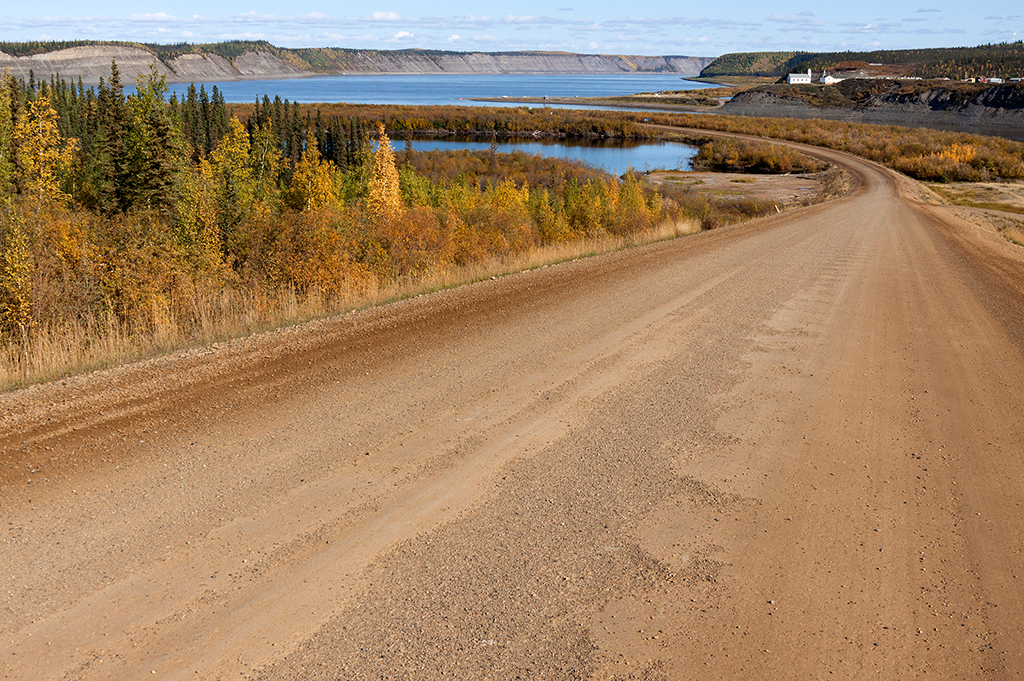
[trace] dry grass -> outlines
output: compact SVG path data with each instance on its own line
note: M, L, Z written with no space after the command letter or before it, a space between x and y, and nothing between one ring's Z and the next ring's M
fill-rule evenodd
M1024 224L1018 223L1017 225L1007 226L1000 230L1000 234L1013 243L1019 246L1024 246Z
M1001 182L957 183L927 183L929 188L948 202L956 205L1021 214L1024 214L1024 182L1018 181L1005 181Z
M197 323L176 320L168 311L156 316L159 322L144 329L122 323L94 324L75 323L34 329L31 341L25 345L8 342L0 344L0 390L8 390L176 351L275 329L495 277L700 232L700 224L694 221L668 221L651 230L629 236L614 236L561 243L533 249L505 259L496 258L417 277L406 277L386 286L325 297L315 291L301 296L292 291L268 295L227 290L207 295L197 295L188 302Z
M1005 238L1016 245L1024 246L1024 222L1011 215L1024 215L1024 181L1010 181L975 183L925 183L925 186L938 196L940 200L950 204L989 211L999 211L995 214L987 213L986 221Z

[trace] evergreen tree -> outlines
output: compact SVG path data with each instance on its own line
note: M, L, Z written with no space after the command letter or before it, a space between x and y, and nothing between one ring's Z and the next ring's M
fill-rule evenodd
M374 155L372 170L369 180L369 194L366 201L367 211L372 219L378 223L387 223L395 219L401 212L403 207L400 189L399 175L395 161L394 153L384 129L383 124L378 124L378 147Z
M164 98L167 91L165 76L159 73L154 63L149 74L138 76L136 94L131 97L128 103L131 114L131 122L126 142L127 152L126 185L123 191L125 209L137 205L164 210L171 209L176 174L180 165L182 150L177 132L172 124Z
M198 111L198 124L201 129L200 137L202 142L202 154L209 155L215 147L212 141L211 116L211 105L208 94L205 89L205 85L201 84L199 92Z
M208 125L209 129L210 149L215 148L229 131L228 117L225 100L221 91L215 84L212 88L210 104Z
M107 214L125 210L130 202L125 190L130 183L129 168L125 143L128 133L130 118L116 61L112 60L110 80L105 84L101 81L96 104L96 127L94 136L84 164L85 185L82 189L83 194L80 198L87 206Z

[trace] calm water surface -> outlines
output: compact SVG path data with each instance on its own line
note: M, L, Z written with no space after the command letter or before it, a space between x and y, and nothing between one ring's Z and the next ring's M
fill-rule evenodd
M421 105L448 105L453 104L487 106L493 104L464 101L471 98L490 97L571 97L612 96L666 90L696 90L715 86L685 80L678 74L552 75L364 75L330 76L293 79L205 83L208 93L215 84L229 103L251 102L266 95L301 103L336 102L372 104ZM171 91L182 97L188 89L188 84L171 84Z
M331 76L294 79L205 83L208 93L215 84L229 103L251 102L266 95L301 103L338 102L369 104L422 105L521 106L516 103L480 103L465 100L481 97L572 97L611 96L668 90L696 90L715 86L683 80L679 74L553 75L528 76L520 75L363 75ZM641 143L574 141L503 140L497 143L499 152L521 151L545 156L578 160L618 175L632 168L638 170L687 168L697 149L683 144L663 142ZM490 141L413 140L415 150L443 149L488 149ZM176 83L169 88L181 98L186 94L188 85ZM403 142L396 140L393 145L400 151ZM608 108L579 106L574 108Z
M495 143L499 152L522 151L526 153L579 161L617 175L621 175L631 168L642 171L661 169L689 169L692 158L698 151L697 147L671 142L656 142L632 143L619 141L615 142L593 142L521 140L502 140ZM485 150L491 146L490 142L459 140L412 140L413 151L464 149ZM400 156L404 143L396 139L393 144Z

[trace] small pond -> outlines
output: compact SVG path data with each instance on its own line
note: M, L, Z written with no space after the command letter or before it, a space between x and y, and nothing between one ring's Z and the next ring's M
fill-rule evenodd
M615 140L611 141L549 140L516 139L514 140L496 140L497 151L504 153L517 151L549 157L576 160L620 176L630 168L640 171L663 169L688 170L698 148L694 146L673 142L648 141L642 142ZM458 139L429 140L414 140L412 144L414 151L467 149L474 150L488 150L491 146L491 141ZM398 154L404 149L405 141L392 139L392 145Z

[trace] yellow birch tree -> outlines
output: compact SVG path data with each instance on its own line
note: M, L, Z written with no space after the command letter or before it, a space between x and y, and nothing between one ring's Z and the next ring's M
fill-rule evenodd
M13 142L14 122L11 107L9 80L11 76L5 71L0 77L0 200L11 193L11 183L13 176Z
M305 211L323 208L335 200L333 175L329 164L322 159L316 139L311 132L307 137L305 148L293 175L285 199L287 205L296 210Z
M14 131L14 139L26 194L35 198L38 208L50 201L67 201L70 197L59 188L59 175L70 165L78 140L70 139L62 146L58 126L58 113L52 108L46 95L39 95L36 100L30 102L19 118Z
M19 338L23 343L27 341L32 319L32 287L33 261L31 247L24 223L20 216L13 211L8 204L5 210L0 211L0 333Z

